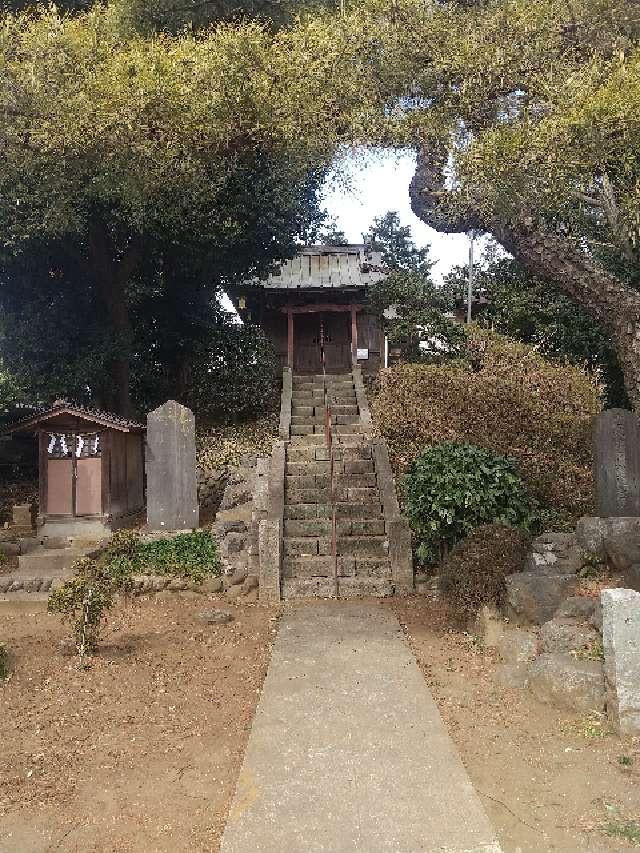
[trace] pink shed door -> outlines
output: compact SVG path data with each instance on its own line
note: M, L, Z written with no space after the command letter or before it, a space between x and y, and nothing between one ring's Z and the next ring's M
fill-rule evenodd
M73 459L49 459L47 473L47 513L54 515L71 515L73 511Z
M96 515L101 513L102 506L101 483L101 459L78 459L76 477L76 515Z
M102 468L100 438L98 434L77 434L75 445L76 477L75 515L97 515L102 513Z

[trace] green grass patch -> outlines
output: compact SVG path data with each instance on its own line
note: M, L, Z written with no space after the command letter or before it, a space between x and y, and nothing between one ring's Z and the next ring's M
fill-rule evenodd
M622 839L632 843L636 846L640 846L640 824L636 821L630 820L628 821L611 821L604 825L603 830L610 837Z
M221 563L214 537L207 530L179 534L170 538L164 538L140 543L133 557L134 572L144 574L171 575L185 577L195 581L202 580L211 575L221 575Z

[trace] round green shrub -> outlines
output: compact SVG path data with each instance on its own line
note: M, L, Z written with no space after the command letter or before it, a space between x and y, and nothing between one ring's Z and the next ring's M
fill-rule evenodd
M468 443L444 442L427 448L411 464L404 482L406 498L405 511L411 523L416 541L416 553L419 561L424 564L433 563L459 541L483 524L496 523L528 530L534 521L535 505L528 494L512 460Z
M503 603L506 590L506 576L522 570L527 551L528 537L520 530L498 524L480 526L468 537L458 543L445 559L440 569L439 580L440 589L452 612L464 621L474 616L483 605L488 604L499 606Z

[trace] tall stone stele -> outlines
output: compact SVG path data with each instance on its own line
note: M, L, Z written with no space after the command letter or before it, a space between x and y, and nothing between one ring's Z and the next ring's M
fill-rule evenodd
M146 460L147 482L147 521L150 529L171 531L192 529L199 525L199 511L197 494L195 450L195 419L193 413L187 408L174 401L170 400L147 415L147 443Z
M604 589L601 594L603 629L604 667L607 691L607 710L620 735L640 736L640 594L632 589Z
M634 413L621 409L610 409L595 417L593 433L593 468L597 517L604 518L640 516L640 420Z

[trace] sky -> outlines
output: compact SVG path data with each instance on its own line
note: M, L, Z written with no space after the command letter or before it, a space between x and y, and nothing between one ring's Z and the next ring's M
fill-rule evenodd
M362 243L362 234L368 230L374 218L392 210L398 212L402 225L410 225L414 243L421 247L428 243L431 248L430 257L436 263L431 274L437 283L454 265L464 265L468 263L469 241L465 234L444 235L428 227L414 215L410 207L409 186L415 167L415 155L410 153L396 154L375 153L363 154L356 158L350 157L340 163L338 174L327 182L322 200L329 215L335 219L339 229L344 232L349 242Z
M338 228L344 232L349 242L360 243L375 218L389 211L397 211L402 225L409 225L415 244L421 247L430 244L430 259L435 262L432 272L432 279L439 284L443 276L454 266L468 264L469 240L465 234L440 234L427 226L412 213L409 197L409 185L415 169L415 155L411 153L391 153L358 151L355 157L351 153L338 162L335 173L327 179L321 200L330 217L336 220ZM236 313L226 294L221 300L225 309ZM478 257L480 247L475 249Z

